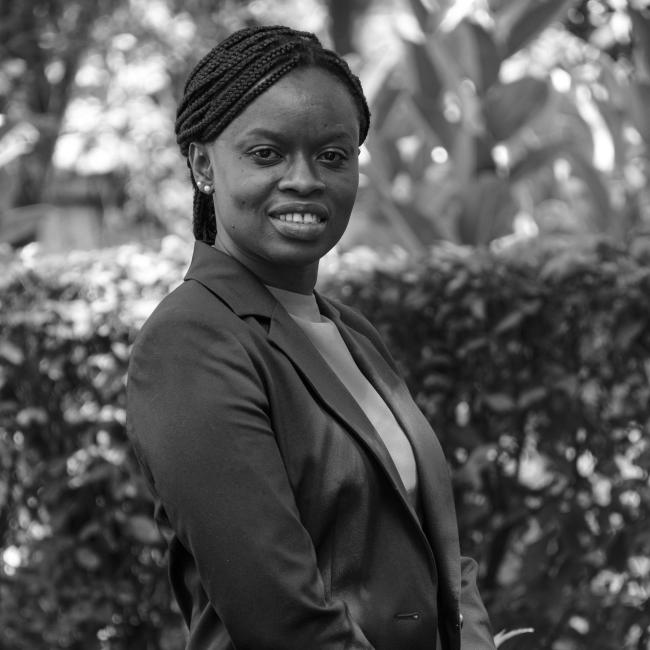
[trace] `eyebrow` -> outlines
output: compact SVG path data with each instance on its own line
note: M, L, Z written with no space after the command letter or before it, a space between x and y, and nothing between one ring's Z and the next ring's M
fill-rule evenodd
M241 133L240 138L245 139L259 137L267 138L272 140L281 141L285 141L288 137L283 133L262 127L256 127L248 131ZM325 131L320 139L324 142L334 140L338 140L343 139L355 142L355 138L347 131L343 129L337 129L332 131Z

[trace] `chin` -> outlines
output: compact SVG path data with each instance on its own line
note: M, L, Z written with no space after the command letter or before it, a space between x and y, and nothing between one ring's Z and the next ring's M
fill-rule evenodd
M270 257L276 263L292 267L301 267L310 266L319 262L336 244L336 242L325 245L322 243L309 243L311 244L302 243L298 246L292 246L288 249L279 250L275 251Z

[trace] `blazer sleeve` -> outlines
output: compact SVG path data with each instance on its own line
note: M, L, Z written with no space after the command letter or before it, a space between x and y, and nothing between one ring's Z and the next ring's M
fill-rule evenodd
M461 557L461 584L460 609L463 616L461 630L461 650L496 650L488 614L480 596L477 586L478 565L473 559L466 557Z
M327 600L311 539L301 521L270 421L269 407L262 376L240 338L228 329L218 329L204 317L178 310L145 326L132 353L128 384L129 431L154 491L178 537L195 559L203 588L238 650L284 649L289 650L373 650L343 601Z

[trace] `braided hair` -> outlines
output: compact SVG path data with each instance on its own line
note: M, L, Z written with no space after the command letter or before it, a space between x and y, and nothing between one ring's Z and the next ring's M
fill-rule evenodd
M284 26L260 26L238 30L216 46L201 59L191 73L185 85L183 96L178 107L175 128L176 138L182 154L187 158L191 142L207 143L213 141L252 101L286 74L298 67L316 66L331 72L347 86L358 110L360 129L359 145L365 140L369 127L370 113L359 79L352 73L344 59L331 50L325 49L314 34L295 30ZM216 237L216 220L212 197L200 191L187 160L194 192L193 211L193 230L196 239L213 244Z

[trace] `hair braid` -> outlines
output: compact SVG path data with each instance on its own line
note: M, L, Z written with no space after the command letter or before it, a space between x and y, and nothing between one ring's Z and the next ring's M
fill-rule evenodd
M369 128L370 114L360 81L351 71L345 60L332 51L324 48L315 34L295 30L284 26L259 26L234 32L210 51L198 62L185 83L183 96L178 106L175 127L177 141L182 155L187 157L191 142L207 143L212 141L256 98L294 68L309 66L319 67L333 74L346 85L357 107L360 127L360 145L365 139ZM195 238L212 244L216 236L216 220L212 197L200 191L190 169L190 175L194 190L193 211L193 228Z

